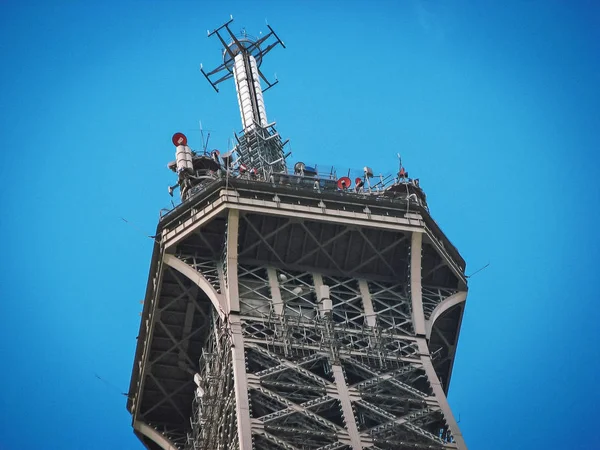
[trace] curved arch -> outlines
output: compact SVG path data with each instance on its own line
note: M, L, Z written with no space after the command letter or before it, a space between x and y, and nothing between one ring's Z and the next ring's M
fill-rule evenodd
M223 303L223 296L217 293L213 287L202 274L172 254L165 254L163 260L167 265L181 273L198 286L208 297L221 318L224 319L225 306Z
M459 291L440 302L433 311L429 319L426 323L426 335L427 339L430 339L433 325L438 318L445 312L452 307L462 302L466 301L467 291Z
M135 421L133 426L136 431L155 442L161 449L166 450L177 450L177 449L169 440L169 439L145 423L140 421Z

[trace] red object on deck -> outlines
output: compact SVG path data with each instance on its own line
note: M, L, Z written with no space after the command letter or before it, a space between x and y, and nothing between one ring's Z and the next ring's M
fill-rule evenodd
M346 177L342 177L337 181L337 185L339 189L344 190L349 188L351 184L351 182L350 178Z
M178 132L173 135L172 140L173 144L176 146L183 145L187 145L187 137L182 133Z

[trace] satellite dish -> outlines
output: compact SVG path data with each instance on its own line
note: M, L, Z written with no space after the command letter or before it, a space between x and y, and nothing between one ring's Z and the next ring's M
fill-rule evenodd
M287 280L287 276L285 274L281 273L280 275L279 273L279 278L281 282L286 282Z
M246 165L242 164L240 164L238 169L241 174L243 174L248 171L248 169Z
M337 187L341 190L345 190L349 188L351 184L351 179L348 177L343 177L337 180Z
M194 376L194 383L198 386L200 386L201 381L201 377L200 374L196 373Z
M292 293L297 296L301 295L303 291L302 287L298 286L292 290Z
M362 179L359 177L358 176L355 180L355 185L358 185L362 183Z
M172 140L173 144L176 146L183 145L187 145L187 137L182 133L178 132L173 135Z

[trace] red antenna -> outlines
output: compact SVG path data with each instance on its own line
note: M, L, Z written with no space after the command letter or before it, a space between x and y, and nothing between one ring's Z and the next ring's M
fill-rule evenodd
M173 144L176 146L183 145L187 145L187 137L182 133L178 132L173 135L172 140Z

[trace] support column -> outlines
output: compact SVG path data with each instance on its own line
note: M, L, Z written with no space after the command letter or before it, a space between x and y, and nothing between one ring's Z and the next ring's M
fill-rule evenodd
M351 403L350 395L341 366L336 364L331 366L335 381L344 418L353 450L361 450L363 449L359 433Z
M229 323L231 332L232 346L233 371L234 379L236 406L237 425L239 444L239 450L252 450L252 438L250 412L248 387L245 360L244 343L242 332L242 327L238 315L229 316L230 321Z
M284 312L283 301L281 296L281 292L279 282L277 275L276 269L272 267L268 267L267 271L269 283L271 294L271 298L273 310L277 316L283 316Z
M363 307L365 313L366 321L367 325L371 327L376 327L376 318L369 289L367 281L362 278L359 282L359 287L362 299Z
M226 285L228 325L231 332L233 369L236 405L237 424L239 444L239 450L252 450L252 440L250 412L244 346L244 341L242 333L242 327L239 315L238 260L238 241L239 219L239 210L230 209L228 215L226 253L227 277Z
M235 209L230 209L228 214L226 252L227 286L227 313L236 312L240 312L239 301L239 294L237 270L238 270L238 242L239 220L239 210Z
M318 273L313 273L312 275L315 291L318 311L317 314L321 317L323 317L323 305L320 298L319 298L321 290L321 287L324 285L322 275Z
M433 366L429 353L429 349L425 338L419 338L417 341L422 364L437 402L443 412L444 418L450 430L459 450L467 450L466 444L454 417L438 377Z
M422 302L422 287L421 283L422 271L422 238L423 234L418 232L413 232L411 239L410 268L410 287L412 307L412 319L415 332L417 336L426 336L425 320Z

